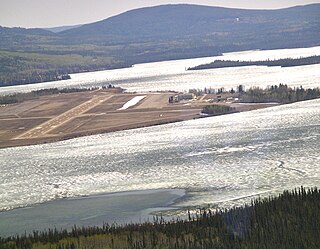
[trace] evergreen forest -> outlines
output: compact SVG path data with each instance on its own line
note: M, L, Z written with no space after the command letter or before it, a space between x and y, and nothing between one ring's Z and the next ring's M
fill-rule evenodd
M305 89L301 86L297 88L293 88L289 87L285 84L280 84L278 85L273 85L266 89L262 89L258 87L253 87L246 91L242 91L240 94L240 101L243 102L253 103L276 102L282 104L292 103L295 102L315 99L320 97L320 88L312 88Z
M229 106L219 105L208 105L203 108L202 113L204 113L210 115L219 115L233 113L235 112L235 108Z
M101 227L74 227L71 231L54 229L40 232L36 231L29 235L15 236L7 238L0 238L0 249L33 248L71 249L78 248L172 248L248 249L320 249L320 191L316 188L306 188L302 187L291 191L285 191L277 197L271 197L264 199L255 199L251 204L226 210L214 211L200 209L196 216L189 213L189 219L177 219L173 221L165 221L160 217L154 219L154 221L141 224L130 224L122 226L114 225L110 226L106 224Z
M320 56L315 56L314 54L314 56L298 58L295 59L291 58L282 59L276 60L254 61L244 61L220 60L216 60L213 62L208 64L204 64L197 66L189 68L187 69L190 70L200 70L207 69L224 68L231 67L252 66L266 66L270 67L274 66L287 67L302 66L307 65L320 64Z

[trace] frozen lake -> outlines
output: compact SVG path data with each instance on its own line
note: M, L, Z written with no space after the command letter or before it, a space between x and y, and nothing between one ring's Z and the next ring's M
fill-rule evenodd
M0 208L4 210L31 205L65 197L86 196L125 191L163 189L186 189L186 196L173 205L180 208L210 205L224 207L240 205L259 195L264 196L301 186L320 186L320 99L287 105L279 106L253 111L145 128L84 137L50 144L2 149L0 151Z
M48 144L2 149L0 151L0 209L7 218L12 214L5 211L21 207L28 207L68 197L89 196L130 191L178 189L186 190L186 195L170 206L180 209L201 206L209 206L229 207L249 202L252 197L272 195L298 186L320 186L320 99L252 111L145 128L84 137ZM33 87L71 86L98 85L105 79L133 91L142 91L170 89L179 90L207 87L234 87L239 84L261 86L283 83L294 86L314 87L320 85L320 65L287 68L247 67L186 72L183 68L212 61L212 57L187 60L142 64L126 69L72 75L72 80L55 83L38 84L31 86L0 88L1 93L25 90L29 90ZM315 48L283 50L275 51L254 51L226 54L223 59L254 60L306 56L320 53L320 46ZM17 216L22 220L15 220L16 224L22 224L29 211L21 212L25 215ZM120 216L128 216L128 209L118 209ZM129 200L126 204L122 198L121 206L132 205ZM164 194L163 203L172 198ZM0 218L0 237L4 225ZM143 206L139 212L146 212L148 206ZM156 200L151 194L146 200ZM78 217L72 217L71 221L76 221Z
M186 68L214 61L215 59L232 60L250 60L254 61L258 60L305 57L315 55L320 55L320 46L317 47L292 49L267 50L263 51L248 51L231 53L227 53L222 56L160 62L140 64L135 65L129 68L110 70L76 74L72 74L70 80L42 83L29 85L0 88L0 94L3 95L15 92L28 91L46 88L84 87L99 86L111 83L131 91L145 92L150 91L166 90L187 91L192 88L203 89L207 87L217 88L224 87L227 89L235 88L241 84L247 87L256 86L264 87L282 83L293 87L302 85L305 87L320 87L320 64L285 68L277 67L255 66L214 69L195 71L186 71Z

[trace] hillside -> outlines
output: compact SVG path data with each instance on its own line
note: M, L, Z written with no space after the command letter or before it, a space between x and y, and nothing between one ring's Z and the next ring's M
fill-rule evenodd
M32 83L40 80L47 81L56 78L60 74L106 69L127 66L138 63L145 62L200 57L218 55L224 52L258 49L305 47L320 45L320 3L277 10L249 10L181 4L179 5L166 5L137 9L97 22L73 28L56 33L49 30L37 29L9 28L0 27L0 68L2 68L0 76L0 86L7 85ZM37 79L33 80L33 75L37 75ZM68 62L64 63L66 57Z
M315 35L320 32L319 24L320 4L296 7L278 10L249 10L202 6L181 4L182 5L167 5L145 8L129 11L124 13L95 23L84 25L80 27L62 32L61 34L65 39L78 37L81 41L100 42L123 42L123 39L128 42L133 42L158 39L187 39L191 42L199 41L203 44L207 43L211 45L216 45L220 46L225 43L231 46L242 46L249 41L252 45L262 48L265 46L271 48L272 44L266 45L265 40L262 44L262 38L268 38L267 41L273 42L273 46L284 44L283 46L293 45L293 41L287 41L295 35L303 33L304 41L308 40L310 45L315 43L319 45L319 36ZM299 39L295 36L296 43L299 44ZM284 34L290 35L284 39Z
M48 28L44 28L44 30L50 31L54 33L57 33L65 31L71 29L77 28L83 26L81 25L74 25L70 26L64 26L54 27Z

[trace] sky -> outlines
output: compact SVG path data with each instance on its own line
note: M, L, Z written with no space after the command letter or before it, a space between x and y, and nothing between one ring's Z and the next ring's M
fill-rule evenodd
M38 27L40 28L82 24L98 21L121 13L133 9L142 7L153 6L164 4L171 4L184 3L205 5L214 6L231 7L249 9L275 9L289 7L299 5L304 5L312 3L320 3L320 0L232 0L200 0L196 1L192 0L173 0L169 1L163 0L118 0L114 1L108 0L0 0L0 26L9 27Z

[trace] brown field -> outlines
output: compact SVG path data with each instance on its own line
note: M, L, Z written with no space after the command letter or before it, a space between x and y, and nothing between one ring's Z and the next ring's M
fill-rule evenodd
M78 136L135 128L190 119L198 118L202 107L198 104L186 106L182 103L176 104L168 104L168 98L173 93L156 93L140 94L120 93L115 91L103 90L98 91L62 94L46 96L16 104L8 105L0 107L0 148L23 145L26 145L57 141ZM117 110L134 97L142 95L147 96L136 105L124 110Z
M214 101L214 96L207 95L191 101L184 101L172 104L168 104L168 97L174 94L169 92L159 93L136 94L130 93L122 93L116 90L95 90L97 91L75 93L59 94L39 97L39 98L12 105L0 106L0 148L43 143L57 141L74 137L142 127L199 118L202 108L210 102ZM125 110L117 110L136 96L147 96L137 104ZM258 105L244 106L233 104L240 111L245 111L254 109L267 107L269 105ZM223 105L231 103L218 103Z

